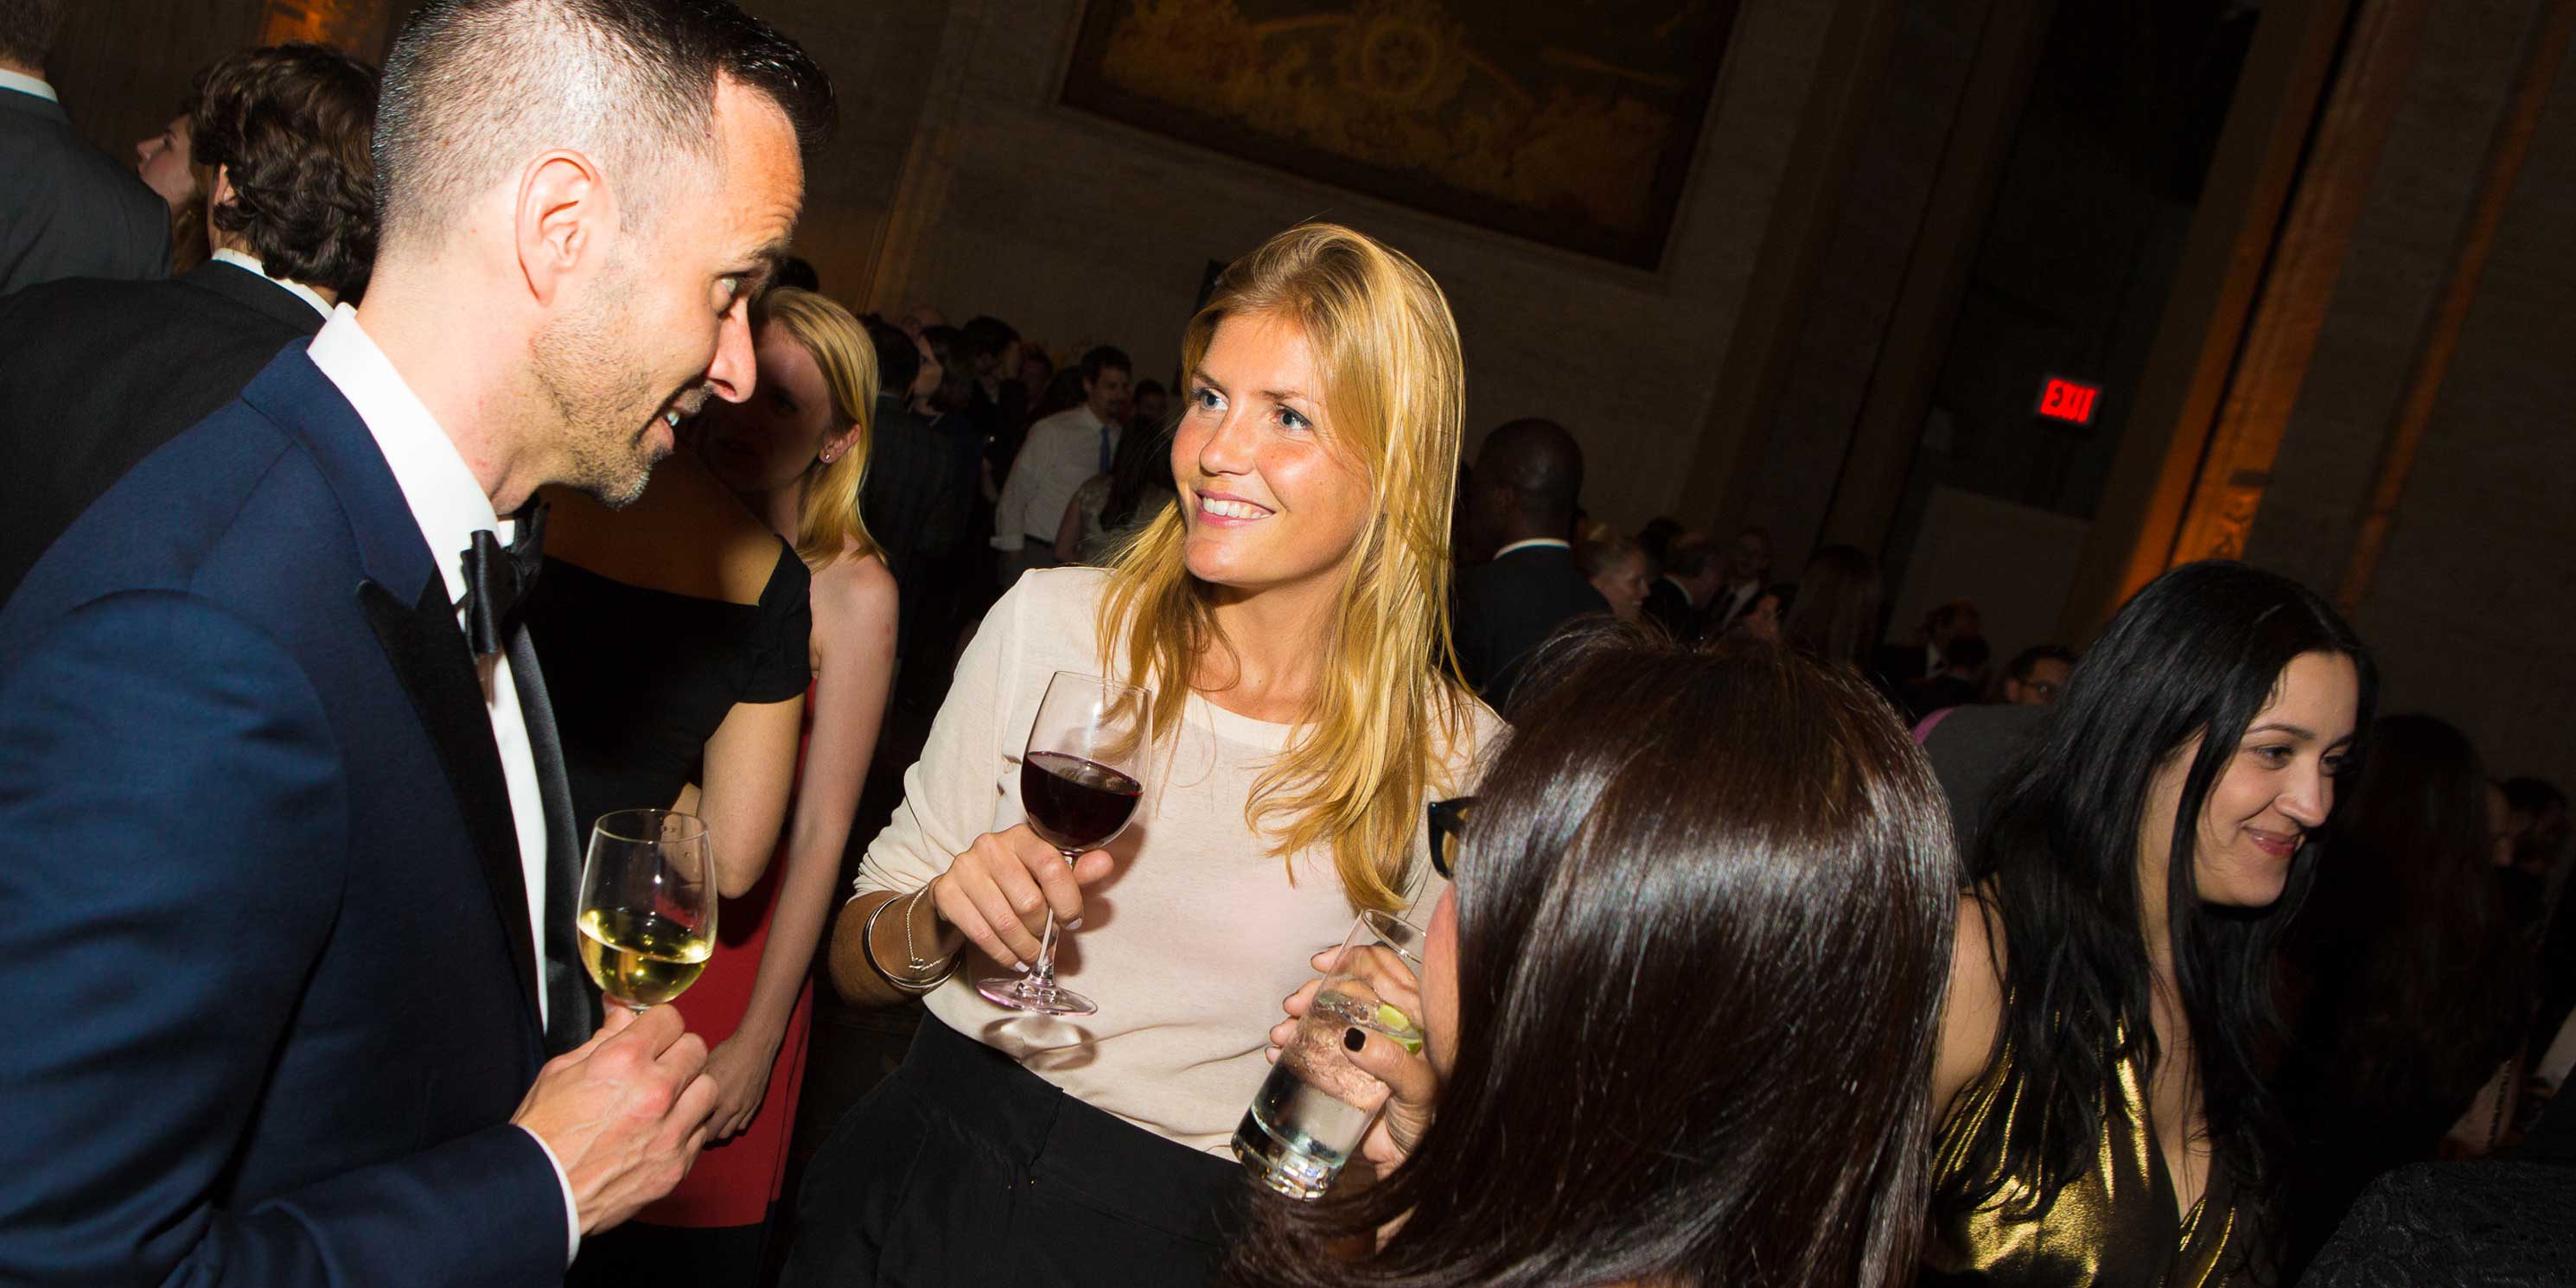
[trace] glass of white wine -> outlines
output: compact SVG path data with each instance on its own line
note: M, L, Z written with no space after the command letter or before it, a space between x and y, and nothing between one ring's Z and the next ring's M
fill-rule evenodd
M577 914L581 956L607 1001L640 1012L675 999L700 976L712 952L716 933L717 893L710 840L703 822L694 816L661 809L635 809L604 813L595 822L580 880Z

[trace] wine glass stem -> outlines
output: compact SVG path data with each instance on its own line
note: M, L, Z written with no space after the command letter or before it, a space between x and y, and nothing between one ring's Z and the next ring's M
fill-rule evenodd
M1039 990L1052 990L1055 986L1055 960L1058 941L1058 924L1050 905L1042 939L1041 950L1031 972L1030 986ZM1075 859L1077 854L1064 854L1069 866Z
M1040 952L1029 977L1033 986L1040 989L1053 989L1055 982L1055 958L1058 939L1058 926L1051 908L1047 917Z

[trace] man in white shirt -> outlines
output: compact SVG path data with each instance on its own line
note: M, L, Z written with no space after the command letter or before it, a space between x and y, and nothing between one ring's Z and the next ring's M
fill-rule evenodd
M306 351L290 348L225 407L139 464L70 527L0 615L0 947L16 1031L0 1048L0 1282L347 1286L557 1285L584 1235L618 1224L677 1182L703 1142L717 1091L676 1010L614 1014L590 1034L571 917L579 858L549 705L515 601L537 559L528 502L549 484L631 501L680 420L709 397L747 398L755 375L746 306L793 228L802 200L801 145L831 118L829 83L801 49L721 0L431 0L414 14L387 65L375 147L385 221L364 305L340 305Z
M67 0L0 0L0 297L36 283L77 276L143 280L167 275L169 238L167 205L125 166L77 137L43 68L68 6Z
M1119 421L1128 397L1133 364L1122 350L1106 345L1090 349L1081 362L1085 404L1037 421L1030 429L997 502L993 547L1002 553L999 563L1001 588L1007 590L1026 569L1054 566L1053 542L1074 493L1092 477L1109 472L1120 437Z

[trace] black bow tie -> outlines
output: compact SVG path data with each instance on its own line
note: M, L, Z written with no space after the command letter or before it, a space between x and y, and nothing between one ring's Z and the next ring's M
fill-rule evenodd
M524 508L517 517L514 538L505 548L491 529L475 530L470 548L462 554L466 593L460 604L469 641L477 657L503 651L525 595L534 584L542 564L542 541L546 507L543 503Z

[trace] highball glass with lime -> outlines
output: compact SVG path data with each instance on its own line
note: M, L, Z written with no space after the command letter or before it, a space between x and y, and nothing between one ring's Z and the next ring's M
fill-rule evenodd
M1419 1020L1382 995L1367 974L1401 970L1418 982L1424 932L1407 921L1371 911L1355 922L1313 1003L1253 1099L1231 1142L1235 1154L1266 1186L1297 1199L1316 1199L1326 1192L1381 1111L1388 1094L1386 1086L1351 1063L1343 1041L1352 1028L1381 1034L1418 1053L1424 1040Z

